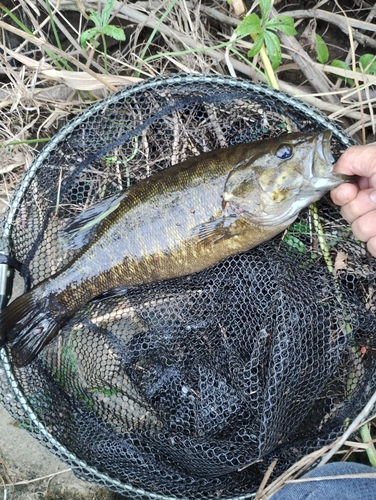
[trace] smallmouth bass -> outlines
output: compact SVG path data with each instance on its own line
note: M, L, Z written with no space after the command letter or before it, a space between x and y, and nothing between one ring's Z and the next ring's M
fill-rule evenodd
M248 250L277 235L294 221L301 210L344 181L353 181L353 177L333 173L330 146L331 131L320 133L294 133L267 140L232 146L199 155L144 179L116 196L98 203L81 214L68 225L65 232L72 248L80 248L79 252L66 266L12 302L0 315L0 348L10 342L13 359L18 366L28 365L48 342L52 340L78 309L94 298L114 288L139 285L179 277L200 271L236 253Z

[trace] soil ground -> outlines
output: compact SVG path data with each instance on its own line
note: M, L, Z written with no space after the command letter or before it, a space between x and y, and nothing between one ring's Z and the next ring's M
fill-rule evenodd
M0 407L0 475L4 481L0 488L0 498L20 500L35 500L39 499L54 500L61 500L65 499L74 500L113 500L116 495L105 489L81 480L75 476L68 466L59 460L47 450L25 430L20 427L4 408Z

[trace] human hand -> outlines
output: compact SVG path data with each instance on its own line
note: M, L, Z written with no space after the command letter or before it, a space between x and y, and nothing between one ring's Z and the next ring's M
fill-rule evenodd
M359 180L355 184L344 183L332 190L331 197L334 203L342 207L341 212L342 216L352 225L352 230L355 237L367 243L367 247L370 253L376 257L376 143L365 146L354 146L345 151L339 159L334 168L334 172L360 176Z

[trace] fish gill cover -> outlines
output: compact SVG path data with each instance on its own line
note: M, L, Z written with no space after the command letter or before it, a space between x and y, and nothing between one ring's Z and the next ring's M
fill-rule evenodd
M247 497L256 491L269 464L278 456L274 477L307 453L333 441L355 417L375 389L376 308L374 287L376 264L360 242L355 240L337 208L325 199L319 203L318 214L307 208L287 231L255 249L231 257L199 273L167 281L118 290L82 307L28 367L16 368L9 350L2 353L4 370L0 372L2 404L50 449L69 463L79 475L133 498L224 498ZM332 153L335 158L353 142L343 131L321 114L287 96L264 87L224 77L176 76L160 78L129 88L94 106L67 125L38 156L17 192L12 206L3 219L2 253L20 263L20 273L28 287L36 285L62 268L77 251L61 237L61 230L83 211L159 170L206 151L277 136L284 132L332 131ZM323 257L322 239L328 252Z

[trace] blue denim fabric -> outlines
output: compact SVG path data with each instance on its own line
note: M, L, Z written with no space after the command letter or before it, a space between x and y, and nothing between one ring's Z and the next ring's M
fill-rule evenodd
M375 478L362 478L314 481L287 485L272 496L270 500L376 500L376 475ZM347 474L372 473L376 474L376 469L365 465L353 463L331 463L315 469L304 475L303 478L326 476L331 476Z

